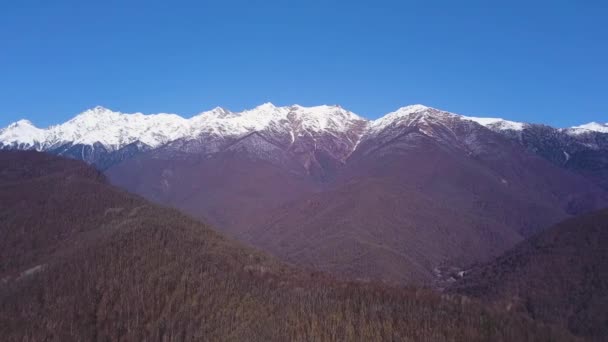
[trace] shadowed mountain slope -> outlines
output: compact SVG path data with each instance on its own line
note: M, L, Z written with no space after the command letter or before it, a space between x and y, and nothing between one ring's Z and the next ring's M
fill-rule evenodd
M202 224L174 210L157 206L106 184L97 172L80 163L31 152L1 152L0 157L0 231L2 244L0 295L0 333L5 341L164 340L246 341L371 340L480 341L566 341L572 338L560 330L537 324L525 318L495 310L487 310L458 296L438 296L428 291L338 282L322 274L301 272L285 267L268 257L221 236Z
M566 326L575 334L599 340L605 340L608 335L608 210L603 210L565 221L523 242L494 261L466 271L463 278L453 285L449 290L477 297L528 314L533 318Z
M471 263L490 260L526 237L567 217L606 206L606 194L584 178L559 168L500 135L474 122L436 110L414 111L404 110L379 127L372 127L343 167L331 186L318 193L304 196L274 211L266 222L252 227L244 239L293 263L325 270L349 277L415 284L429 284L435 280L438 270L445 268L462 268Z

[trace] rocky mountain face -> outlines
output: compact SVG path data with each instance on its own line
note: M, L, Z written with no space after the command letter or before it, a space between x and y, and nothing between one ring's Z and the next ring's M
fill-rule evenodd
M36 149L85 160L101 168L113 183L156 202L176 207L244 241L271 252L289 262L331 272L348 278L371 279L410 284L431 284L441 269L489 260L529 236L562 219L608 205L606 190L596 185L605 183L604 144L607 134L580 127L564 130L497 119L466 117L419 105L405 107L374 121L366 120L338 106L303 107L299 106L279 107L266 104L237 114L220 108L186 119L168 114L148 115L115 113L99 107L61 125L42 130L21 122L0 131L0 140L5 148Z
M499 132L518 142L532 152L563 168L582 175L590 179L600 186L606 189L608 185L607 181L608 171L608 134L602 130L594 130L580 127L589 127L593 128L596 126L584 126L567 129L558 129L543 125L526 125L521 131L505 130Z

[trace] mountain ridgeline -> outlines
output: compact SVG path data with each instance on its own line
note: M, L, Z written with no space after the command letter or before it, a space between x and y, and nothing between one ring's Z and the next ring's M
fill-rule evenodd
M390 340L461 341L567 341L575 339L567 331L503 310L485 308L475 301L456 295L439 295L427 290L401 289L373 283L352 283L339 281L327 275L293 269L266 255L216 233L208 226L173 209L161 207L110 185L99 172L81 162L34 152L0 152L0 254L0 333L4 341L140 341L144 340L267 341L351 341Z
M92 109L61 125L42 130L23 120L0 131L0 142L5 149L35 149L85 160L101 169L112 183L160 204L171 206L213 225L222 232L268 252L290 263L327 272L349 279L384 281L397 284L434 285L446 272L465 268L468 264L489 261L528 237L564 219L608 206L608 197L605 185L608 150L604 125L589 125L567 129L559 129L495 119L466 117L419 105L405 107L374 121L366 120L338 106L303 107L299 106L281 107L266 104L237 114L220 108L187 119L171 114L146 115L116 113L100 107Z

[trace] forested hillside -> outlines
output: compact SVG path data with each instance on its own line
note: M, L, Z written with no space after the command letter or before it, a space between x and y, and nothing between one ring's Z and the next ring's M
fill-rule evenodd
M159 207L108 185L98 174L83 164L31 152L1 152L0 157L0 232L3 236L0 295L0 333L5 341L136 341L147 340L170 341L193 340L220 341L342 341L401 340L424 341L549 341L572 340L571 336L559 329L538 324L525 317L483 307L459 296L443 296L424 290L391 288L380 285L339 282L326 275L299 271L283 265L266 256L223 237L204 225L171 209Z

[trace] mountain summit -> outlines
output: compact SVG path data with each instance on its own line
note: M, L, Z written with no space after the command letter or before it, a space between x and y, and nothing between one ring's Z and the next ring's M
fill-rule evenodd
M493 130L523 130L528 124L495 118L484 118L459 115L418 104L403 107L376 120L367 120L339 106L324 105L311 107L297 105L278 107L269 102L241 112L232 112L220 107L199 114L187 119L175 114L165 114L121 113L99 106L86 110L67 122L43 129L38 128L25 119L15 122L0 131L0 147L15 149L33 149L41 151L54 150L67 144L72 145L91 146L98 144L106 150L115 151L136 142L154 148L175 140L196 139L202 135L209 134L226 137L238 137L254 132L269 130L285 135L294 140L300 135L318 134L323 132L342 133L351 130L354 126L367 128L358 130L358 136L352 139L359 142L366 131L378 131L390 125L398 125L427 120L454 118L476 122ZM574 135L589 132L608 133L608 124L590 123L565 130Z

